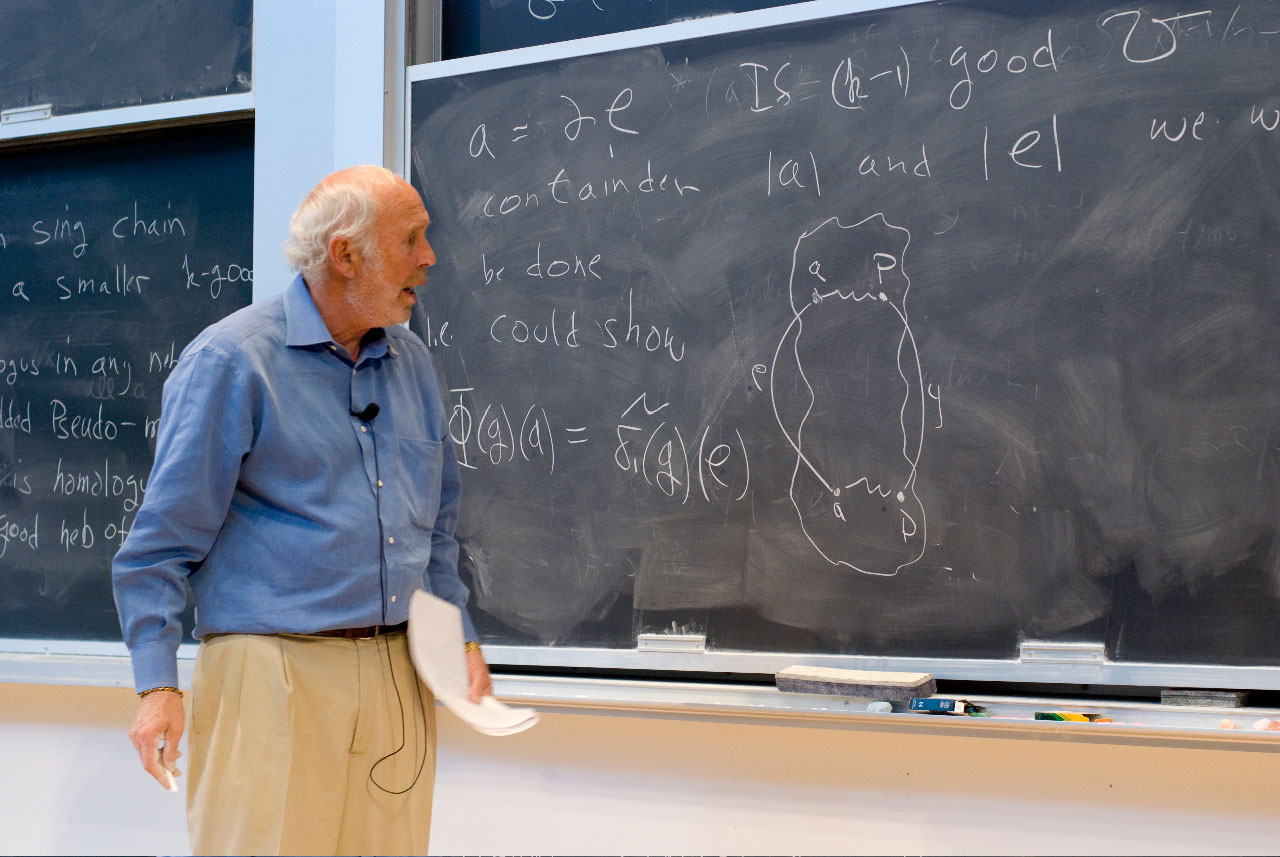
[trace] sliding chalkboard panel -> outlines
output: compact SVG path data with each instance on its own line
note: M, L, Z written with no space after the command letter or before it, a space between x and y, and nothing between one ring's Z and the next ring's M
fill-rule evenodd
M184 346L205 326L251 301L252 128L241 124L0 155L0 471L0 637L119 641L120 632L110 588L110 562L129 528L148 482L163 382Z
M450 59L655 26L704 17L787 5L800 0L484 0L483 0L443 0L441 20L441 58Z
M412 175L427 197L439 261L415 322L434 349L451 395L453 437L466 469L461 541L480 621L491 643L632 649L640 633L703 633L708 650L1009 660L1024 641L1102 642L1115 662L1280 666L1280 285L1280 10L1272 3L1020 2L908 6L463 74L444 68L412 84Z
M251 91L252 0L47 0L6 0L0 12L0 111L50 104L52 115L57 115Z

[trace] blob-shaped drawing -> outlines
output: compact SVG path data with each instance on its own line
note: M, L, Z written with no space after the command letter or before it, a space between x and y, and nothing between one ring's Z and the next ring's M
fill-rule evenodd
M769 381L775 416L796 456L789 494L807 539L828 562L868 574L893 575L922 558L926 545L926 515L916 492L917 469L923 445L926 392L916 342L907 318L906 299L911 284L902 263L911 238L907 229L890 224L879 212L847 227L834 216L801 235L796 243L790 279L790 299L793 318L774 355Z

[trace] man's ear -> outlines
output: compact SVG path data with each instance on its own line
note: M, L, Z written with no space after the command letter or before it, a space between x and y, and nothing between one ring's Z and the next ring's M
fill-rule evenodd
M339 274L348 279L354 278L358 271L361 261L359 250L351 239L342 235L335 235L330 238L328 245L327 261Z

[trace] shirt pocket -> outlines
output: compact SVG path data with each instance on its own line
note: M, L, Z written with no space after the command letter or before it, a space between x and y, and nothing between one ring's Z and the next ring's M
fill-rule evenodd
M429 532L433 530L439 509L443 461L443 442L397 437L397 444L401 467L400 472L405 474L406 483L403 495L406 517L416 527Z

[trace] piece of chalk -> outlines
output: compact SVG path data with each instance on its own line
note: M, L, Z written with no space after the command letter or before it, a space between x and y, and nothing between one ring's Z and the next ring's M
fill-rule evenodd
M893 709L892 705L890 702L882 700L878 700L869 703L867 706L867 711L878 713L891 713Z
M1253 723L1252 728L1259 731L1280 731L1280 721L1271 720L1267 718L1263 718Z
M167 782L167 787L170 792L177 793L178 789L175 778L172 773L165 764L163 750L167 743L167 731L159 735L154 749L156 762L161 768L165 775Z
M1237 724L1233 721L1224 717L1221 721L1220 719L1219 727L1225 729L1236 729L1238 728Z

